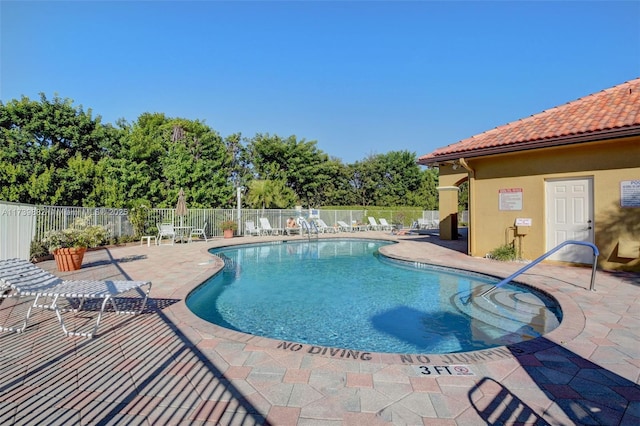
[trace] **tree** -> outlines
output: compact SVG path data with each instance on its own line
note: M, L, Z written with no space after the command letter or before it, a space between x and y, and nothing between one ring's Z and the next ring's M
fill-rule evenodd
M296 195L291 189L287 187L283 181L271 180L253 180L249 185L246 201L251 208L291 208L295 205L296 199Z
M253 162L253 170L255 178L265 180L282 181L295 192L300 201L309 206L317 204L322 198L323 188L333 178L330 174L331 167L327 164L329 160L327 155L318 149L315 141L297 140L294 135L284 140L277 136L271 136L267 134L257 134L249 143L248 150Z
M93 118L91 110L85 112L82 107L74 107L72 99L60 99L57 95L50 101L44 94L40 94L40 101L33 101L26 97L0 105L0 196L9 200L33 203L69 205L84 204L84 197L76 192L72 193L60 190L60 177L73 177L73 173L65 171L68 167L77 167L86 159L95 164L103 155L103 142L116 146L119 135L112 126L102 126L100 117Z
M358 204L364 206L374 205L381 206L396 206L411 205L415 202L413 192L419 188L421 176L419 167L416 162L416 155L407 151L392 151L388 153L370 156L363 161L357 162L350 167L350 183Z
M413 205L422 207L425 210L437 210L439 203L439 196L437 188L439 179L437 168L427 168L421 172L420 186L417 190L413 192Z

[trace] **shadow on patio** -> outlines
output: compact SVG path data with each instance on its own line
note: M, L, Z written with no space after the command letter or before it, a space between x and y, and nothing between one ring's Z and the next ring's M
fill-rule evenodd
M161 311L176 300L149 299L149 306L142 315L129 317L106 315L99 336L93 339L65 338L54 316L49 312L38 313L24 334L7 333L0 335L2 363L0 370L0 420L1 424L54 424L75 423L103 425L121 422L136 423L188 424L194 422L209 422L265 424L266 420L251 403L250 396L245 396L224 374L225 364L220 368L212 363Z
M640 398L640 388L634 383L544 338L538 338L536 344L548 347L533 353L523 353L513 350L516 359L530 379L534 381L542 393L537 396L523 390L522 384L524 379L520 369L499 382L489 377L482 378L468 393L468 398L476 412L489 425L515 424L563 424L569 421L573 424L613 425L618 424L636 424L637 418L633 407Z
M0 333L0 424L88 424L103 425L120 423L133 424L189 424L203 422L230 424L269 424L252 402L252 398L262 398L252 389L238 389L224 373L235 369L222 359L212 362L213 352L205 355L162 311L179 300L150 297L143 313L135 316L118 315L106 310L97 337L92 339L65 337L54 314L49 311L37 310L32 316L25 333ZM133 262L145 256L115 260L109 250L101 250L76 275L65 273L67 279L82 279L83 275L96 275L131 279L119 266L119 262ZM83 311L70 315L76 328L95 321L99 306L88 301ZM17 311L11 307L16 302L4 300L3 311ZM18 311L28 304L21 299Z

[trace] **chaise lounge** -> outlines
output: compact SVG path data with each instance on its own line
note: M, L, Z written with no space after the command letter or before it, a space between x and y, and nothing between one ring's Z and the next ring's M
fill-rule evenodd
M21 326L0 326L0 331L23 332L26 328L33 308L40 308L54 311L65 335L70 336L80 336L91 338L96 334L106 306L110 302L116 314L138 314L142 312L146 303L152 285L150 281L108 280L103 281L95 280L64 280L46 271L27 261L19 259L0 260L0 290L3 298L35 297L33 303L29 306ZM80 332L67 330L62 313L68 311L79 312L83 307L87 299L95 299L102 300L99 313L91 332ZM147 286L139 309L135 311L118 310L114 297ZM58 304L61 299L72 299L78 302L78 308L66 309ZM50 304L38 304L43 299L51 298Z

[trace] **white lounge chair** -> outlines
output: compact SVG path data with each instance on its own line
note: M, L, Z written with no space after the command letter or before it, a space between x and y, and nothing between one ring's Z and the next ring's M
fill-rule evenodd
M205 242L208 242L208 238L206 234L207 222L206 220L202 228L193 228L190 233L189 240L191 243L193 236L202 237L205 239Z
M283 233L283 229L279 228L275 228L271 227L271 225L268 219L264 217L259 219L260 221L260 227L262 231L262 233L269 235L278 235Z
M381 226L381 230L391 231L392 230L392 226L389 224L385 218L381 218L380 217L379 222Z
M382 226L376 222L376 221L374 217L368 217L370 229L375 230L377 231L382 230Z
M338 232L338 228L336 227L331 227L326 224L322 219L318 218L314 220L316 221L315 222L319 231L319 232L326 233L334 233Z
M301 224L300 219L302 218L298 218L296 221L296 226L294 227L287 226L284 230L287 235L291 235L296 234L301 235L303 230Z
M156 239L156 245L162 245L162 241L163 237L168 237L171 241L171 245L175 245L174 244L176 237L176 233L173 224L167 223L157 224L158 231L158 235Z
M27 261L19 259L10 259L8 260L0 260L0 287L3 291L3 298L35 297L24 318L22 325L18 327L8 326L2 326L1 331L23 332L27 326L33 308L41 308L55 311L57 317L65 336L81 336L91 338L96 334L106 305L110 302L117 314L140 314L144 308L151 288L151 282L145 281L84 280L66 281L46 271ZM85 332L71 331L66 328L62 314L70 310L76 312L82 309L87 299L102 299L100 310L95 323L91 332ZM119 311L114 297L140 288L148 286L138 311ZM61 299L79 299L78 307L73 309L65 309L58 304ZM51 298L50 304L39 304L42 299ZM11 309L12 305L6 308Z
M355 232L355 227L351 225L348 225L346 222L342 221L337 221L337 223L341 231L351 232Z
M244 230L245 235L250 235L250 236L254 235L259 236L261 235L261 229L256 227L254 221L246 221L245 224L245 232Z

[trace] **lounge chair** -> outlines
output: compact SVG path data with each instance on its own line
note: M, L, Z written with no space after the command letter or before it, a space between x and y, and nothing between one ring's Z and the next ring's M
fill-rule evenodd
M158 231L158 235L156 239L156 245L162 245L162 237L168 237L171 241L171 245L175 245L174 244L176 237L176 233L173 224L165 223L157 225Z
M297 225L294 227L287 226L284 230L287 235L297 234L301 235L303 230L300 224L299 220L297 220L296 223Z
M206 220L202 228L193 228L190 233L189 240L191 243L193 236L202 237L205 239L205 242L208 242L208 238L206 234L207 222Z
M346 222L342 221L337 221L337 223L340 229L346 231L352 232L359 231L366 231L367 229L367 225L358 225L356 224L352 225L348 225Z
M339 220L338 222L337 220L338 226L338 228L342 231L351 232L355 232L355 230L353 226L349 225L345 222L341 220Z
M246 221L245 224L245 232L244 230L245 235L250 235L250 236L254 235L259 236L261 235L261 231L260 228L255 227L255 225L254 221Z
M385 218L381 218L380 217L379 222L381 226L381 230L391 231L393 227L389 224Z
M21 327L2 327L1 331L23 332L27 326L33 308L41 308L55 311L57 317L65 336L80 336L91 338L96 334L106 305L110 302L117 314L140 314L144 308L151 288L151 282L147 281L82 280L66 281L46 271L27 261L19 259L11 259L7 260L0 260L0 288L3 292L3 298L36 297L28 309ZM81 311L87 299L102 299L100 310L95 323L91 332L85 332L71 331L66 328L62 314L70 310L76 312ZM130 291L140 289L144 286L148 286L138 311L119 311L114 298ZM67 299L78 300L78 308L66 309L59 306L60 299ZM41 299L51 298L50 304L39 304ZM11 305L6 309L11 309Z
M322 219L318 218L319 219L315 219L315 222L319 231L319 232L326 233L334 233L338 232L338 228L336 227L331 227L326 224Z
M262 233L269 235L278 235L283 233L283 229L281 228L272 228L268 219L264 217L259 219L260 221L260 227L262 231Z
M382 230L382 226L376 222L375 218L373 217L368 217L370 229L377 231Z

